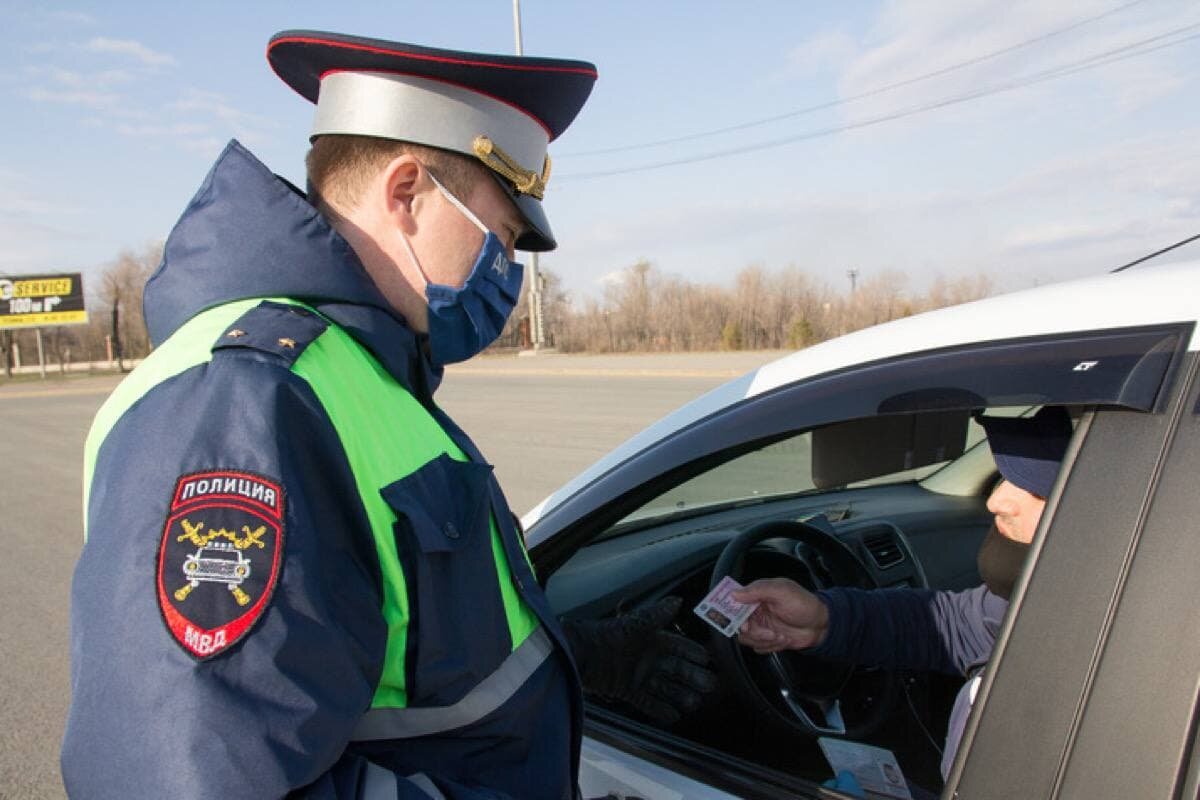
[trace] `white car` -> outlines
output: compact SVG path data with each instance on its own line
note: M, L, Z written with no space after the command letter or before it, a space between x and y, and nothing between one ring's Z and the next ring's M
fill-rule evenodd
M759 657L684 612L676 628L710 648L723 687L704 709L668 730L655 728L629 709L589 700L582 777L584 797L777 798L841 796L819 785L832 775L816 738L852 739L892 751L910 783L950 798L1196 798L1199 774L1197 697L1200 692L1200 436L1199 379L1200 267L1199 263L1138 268L1089 280L1047 286L895 321L805 349L715 389L634 437L525 515L526 537L557 613L568 617L601 618L668 595L680 595L689 610L727 570L741 581L782 574L809 586L909 586L956 590L978 585L975 552L992 519L983 504L998 475L973 413L1025 415L1044 405L1065 406L1075 420L1075 433L978 693L961 747L944 785L938 769L947 716L961 678L820 664L802 654Z

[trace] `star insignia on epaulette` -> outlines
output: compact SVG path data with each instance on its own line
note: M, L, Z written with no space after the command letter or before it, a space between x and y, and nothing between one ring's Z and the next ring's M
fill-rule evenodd
M283 347L291 349L295 348L296 344L294 339L284 337L278 339L278 344Z
M238 338L242 336L246 335L245 332L239 329L233 329L226 334L227 337L234 338Z

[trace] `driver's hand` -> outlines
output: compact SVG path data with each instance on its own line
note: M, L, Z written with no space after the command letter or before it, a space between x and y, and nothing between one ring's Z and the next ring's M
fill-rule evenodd
M612 619L598 620L561 620L578 667L585 692L609 699L626 702L663 726L674 724L685 714L695 711L701 706L703 697L717 688L717 677L709 667L709 658L704 646L666 629L681 609L681 598L673 596Z
M738 641L761 654L793 649L802 649L819 645L824 641L829 621L828 608L818 597L791 580L780 578L756 580L744 588L731 593L732 599L742 603L756 603L760 605L743 624L738 633Z

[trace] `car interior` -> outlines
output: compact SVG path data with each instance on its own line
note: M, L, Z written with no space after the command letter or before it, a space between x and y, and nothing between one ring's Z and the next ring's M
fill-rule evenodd
M685 601L674 630L707 646L722 684L701 710L665 731L653 730L630 709L589 698L591 713L644 737L819 783L832 774L818 742L821 737L846 738L891 750L910 783L935 793L942 789L939 768L949 712L964 677L825 662L798 651L761 657L707 624L690 611L725 574L744 584L764 577L788 577L813 591L832 586L925 588L958 591L980 584L975 554L992 521L984 503L999 477L975 413L1016 417L1035 413L1037 406L1015 405L885 414L842 421L733 447L674 471L668 481L626 495L588 531L583 543L549 578L546 590L557 613L570 618L606 618L670 595Z

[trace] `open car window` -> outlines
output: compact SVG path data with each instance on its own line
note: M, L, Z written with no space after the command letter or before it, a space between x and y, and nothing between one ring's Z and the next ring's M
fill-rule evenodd
M830 488L814 476L814 437L820 439L820 432L804 431L770 443L735 457L685 481L658 495L617 522L604 536L616 535L676 515L686 515L719 508L768 501L806 494ZM878 449L880 467L872 462L857 465L866 477L835 482L836 488L856 488L919 481L936 473L952 461L951 454L916 466L903 465L905 454L892 455L885 453L882 441ZM984 430L974 419L967 417L961 447L953 452L955 456L974 448L984 441ZM1030 407L990 409L987 413L1000 416L1016 416L1030 413ZM862 426L861 420L848 423ZM899 463L903 468L891 469Z
M656 497L622 519L614 527L615 531L625 529L631 523L647 523L665 516L744 502L797 495L815 489L811 473L812 433L804 432L749 452L686 481Z

